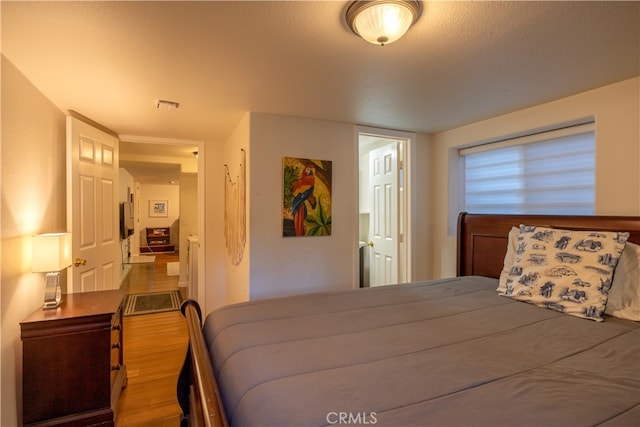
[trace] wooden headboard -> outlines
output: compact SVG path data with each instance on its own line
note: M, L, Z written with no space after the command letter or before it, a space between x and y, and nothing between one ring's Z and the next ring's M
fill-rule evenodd
M457 276L476 275L498 278L502 269L507 246L508 234L512 227L522 224L576 230L625 231L630 233L629 241L640 245L640 217L626 216L592 216L556 215L508 215L486 214L471 214L463 212L458 216L457 237Z

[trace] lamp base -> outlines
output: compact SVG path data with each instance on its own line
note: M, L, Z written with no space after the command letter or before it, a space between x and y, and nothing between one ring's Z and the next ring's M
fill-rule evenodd
M46 281L44 297L44 304L43 309L52 309L56 308L60 305L61 301L61 289L59 283L59 272L50 272L46 274Z

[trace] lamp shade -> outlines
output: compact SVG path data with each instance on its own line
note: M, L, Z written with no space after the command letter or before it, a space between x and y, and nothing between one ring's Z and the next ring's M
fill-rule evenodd
M417 1L393 0L381 0L365 1L361 0L353 3L347 11L347 21L353 32L354 32L370 43L383 45L392 43L396 41L404 35L419 16L421 12L421 3Z
M32 238L32 272L55 272L60 271L71 265L71 233L48 233L46 234L37 235Z

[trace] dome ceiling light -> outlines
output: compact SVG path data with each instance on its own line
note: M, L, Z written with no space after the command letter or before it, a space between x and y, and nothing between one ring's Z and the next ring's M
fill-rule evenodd
M396 0L359 0L353 2L348 8L346 14L346 21L353 32L372 44L378 44L382 46L392 43L402 37L419 17L422 11L422 1Z

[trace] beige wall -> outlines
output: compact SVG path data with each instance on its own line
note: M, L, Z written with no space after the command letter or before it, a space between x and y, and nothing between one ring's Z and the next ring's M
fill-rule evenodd
M411 221L412 241L411 259L412 281L426 280L433 278L433 269L431 253L433 229L434 225L432 212L434 208L431 190L434 186L434 177L430 166L433 155L433 147L430 141L430 136L422 134L417 134L414 146L410 147L411 171L411 204L409 208L412 212Z
M0 288L1 354L0 381L1 387L0 426L16 426L21 419L21 374L22 358L19 322L43 305L44 273L31 273L31 236L39 233L66 231L65 136L65 115L48 101L11 63L2 56L1 73L1 179L1 284Z
M198 267L199 289L200 298L198 299L204 315L215 308L225 304L225 287L224 279L225 275L224 252L223 202L224 194L224 143L207 143L200 154L203 158L204 187L201 191L204 195L204 237L199 235L200 247L200 255Z
M351 288L356 281L357 236L356 232L357 170L354 125L259 113L247 113L224 144L224 159L219 159L207 151L207 240L206 244L207 284L207 312L221 305L252 299L322 290ZM286 156L333 160L333 236L302 238L282 238L282 159ZM227 163L231 178L236 181L240 169L241 149L246 150L247 198L247 236L244 254L240 265L233 265L225 247L223 221L215 222L214 217L223 220L224 204L224 181L219 178L226 175L217 173ZM219 264L222 258L224 267L220 269L208 267Z
M358 239L357 220L357 177L358 165L354 126L342 123L257 113L251 115L250 172L250 295L251 299L318 291L348 289L357 284L357 243ZM332 161L332 236L288 238L282 238L282 160L285 156Z
M455 236L447 236L449 192L448 180L450 151L456 147L528 131L566 123L589 117L595 118L596 128L596 215L638 215L640 211L640 76L576 95L523 110L464 126L432 136L433 156L430 168L434 171L432 185L434 238L432 252L434 278L455 275Z
M358 282L357 236L358 164L357 160L356 127L350 124L260 113L247 113L224 144L224 159L233 180L237 179L241 157L241 148L247 151L247 240L242 262L233 266L221 240L217 246L207 239L207 267L213 263L219 265L219 255L224 257L224 270L208 268L207 295L216 295L211 300L208 296L207 312L218 306L251 299L316 291L353 288ZM333 236L309 238L282 238L282 159L286 156L333 160ZM428 219L430 200L427 196L430 181L428 164L431 148L427 135L417 135L415 143L411 147L414 201L411 207L414 213L412 227L417 238L413 240L412 264L413 278L417 280L429 278L431 273L431 258L427 257L431 224ZM219 176L207 168L207 226L220 227L209 219L213 213L224 209L224 187L218 187ZM220 162L208 154L207 167L220 168ZM214 184L221 193L209 190ZM213 238L215 233L208 229L207 234ZM218 280L210 280L212 273Z
M323 290L351 288L356 281L357 234L355 229L357 196L354 125L259 113L247 113L225 143L224 156L232 180L237 180L241 158L241 149L246 150L247 196L247 238L243 258L239 265L233 265L225 247L224 237L220 242L224 259L224 272L208 271L223 279L224 287L207 277L207 295L217 295L213 304L207 304L207 310L225 304L259 298ZM333 236L302 238L282 238L282 159L286 156L333 160ZM224 187L220 186L219 197L209 192L207 219L214 209L224 212ZM207 262L217 262L212 250L220 254L213 241L207 240ZM213 176L207 169L207 186ZM207 153L207 167L212 162Z

